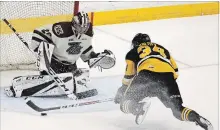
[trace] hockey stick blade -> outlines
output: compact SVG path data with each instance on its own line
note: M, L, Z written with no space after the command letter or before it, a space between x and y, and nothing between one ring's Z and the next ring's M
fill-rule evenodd
M82 106L95 104L100 103L106 102L113 101L114 98L110 98L102 100L97 100L85 102L72 104L68 105L58 106L54 107L42 108L38 106L32 101L28 98L25 98L26 102L27 105L34 110L38 112L42 112L54 110L64 109L77 107Z

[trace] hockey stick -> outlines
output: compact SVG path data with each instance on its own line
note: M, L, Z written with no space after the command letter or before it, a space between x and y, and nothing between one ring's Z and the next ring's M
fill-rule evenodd
M49 65L49 63L46 64L48 70L47 71L47 72L53 79L56 83L66 94L70 99L76 99L76 96L72 93L74 92L72 92L67 88L66 87L64 82L58 77L54 71ZM17 32L15 28L11 25L7 19L2 19L11 30L15 33L22 43L24 43L24 44L34 55L34 52L30 49L28 44ZM44 60L48 62L48 59L46 59ZM38 57L36 57L37 59L38 62Z
M26 104L34 110L38 112L42 112L54 110L64 109L77 107L82 106L94 104L106 102L113 101L114 98L109 98L101 100L97 100L85 102L77 103L66 105L51 107L46 108L42 108L38 106L28 98L24 99L26 100Z

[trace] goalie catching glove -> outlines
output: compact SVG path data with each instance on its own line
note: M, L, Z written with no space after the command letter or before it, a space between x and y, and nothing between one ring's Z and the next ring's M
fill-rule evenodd
M109 50L104 50L104 52L99 53L94 57L91 58L88 63L91 69L92 68L99 67L103 69L109 69L113 67L115 65L116 59L113 53Z

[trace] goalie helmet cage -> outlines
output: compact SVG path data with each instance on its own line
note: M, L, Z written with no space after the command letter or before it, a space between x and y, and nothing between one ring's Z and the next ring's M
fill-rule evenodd
M59 21L71 20L72 16L78 12L79 8L79 1L6 1L2 2L1 1L0 15L1 18L0 23L1 28L0 35L0 71L9 70L18 70L22 69L27 70L35 70L37 69L35 65L36 60L34 56L27 48L17 37L10 29L2 20L4 18L10 21L12 25L18 32L28 44L30 44L32 35L32 29L35 24L30 23L31 19L36 21L39 17L39 24L41 18L46 18L54 17L50 22L58 21L60 20L55 17L65 18ZM27 27L22 27L18 25L26 26ZM27 30L21 30L25 28Z

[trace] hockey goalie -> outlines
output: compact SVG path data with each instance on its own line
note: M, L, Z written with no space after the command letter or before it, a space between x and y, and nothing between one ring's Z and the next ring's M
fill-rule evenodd
M69 97L71 94L76 96L76 98L84 98L93 96L97 94L97 90L93 88L89 88L86 84L88 83L89 79L89 69L81 69L77 68L76 62L80 57L85 63L86 61L91 69L97 67L103 69L107 69L112 68L115 64L115 57L113 53L109 50L105 50L100 53L95 53L91 43L92 43L93 31L93 27L86 12L80 12L73 16L72 21L64 22L60 22L38 28L33 31L32 41L29 47L35 54L37 58L36 65L41 75L18 76L14 78L10 87L5 88L5 94L10 97L35 96L58 96L65 95ZM67 94L65 91L64 92L55 80L48 73L48 69L50 67L54 71L57 77L62 80L65 85L65 89L71 92Z

